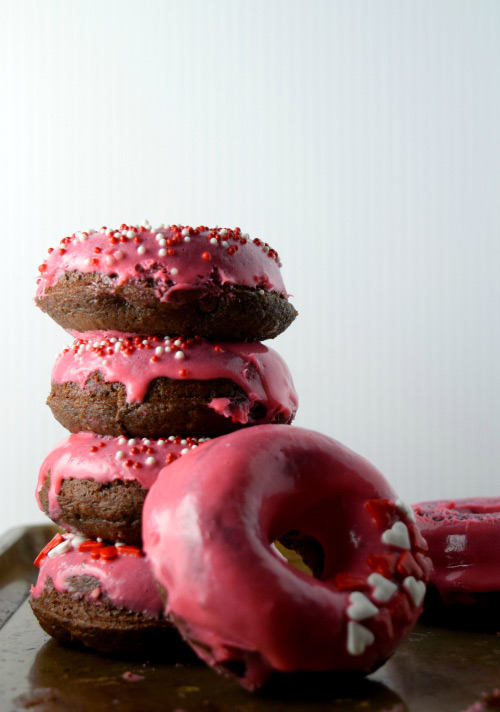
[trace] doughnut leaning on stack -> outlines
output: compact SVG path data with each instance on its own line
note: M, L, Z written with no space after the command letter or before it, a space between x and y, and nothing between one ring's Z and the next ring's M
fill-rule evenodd
M152 582L148 561L143 557L140 520L144 498L161 468L208 439L245 426L263 423L291 423L298 403L289 372L279 355L256 340L274 337L290 324L296 314L288 299L280 274L278 256L271 247L236 230L163 226L153 230L149 224L77 233L62 240L40 267L36 303L76 338L58 357L54 368L49 403L56 418L73 433L56 447L41 466L36 498L44 512L67 531L48 544L36 562L40 567L39 581L32 591L31 606L45 630L62 641L75 640L104 651L140 647L153 637L172 636L154 587L144 586L144 600L135 577Z

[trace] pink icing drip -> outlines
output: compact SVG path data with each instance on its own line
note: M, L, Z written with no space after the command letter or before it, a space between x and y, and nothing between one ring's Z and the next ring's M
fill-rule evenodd
M500 498L489 497L427 502L414 505L417 523L429 546L429 553L434 565L434 572L430 580L438 589L445 603L467 603L472 601L470 594L479 592L500 591L500 502Z
M138 348L130 338L131 350L127 351L126 342L122 342L122 349L116 353L111 338L123 338L123 334L111 332L98 332L84 335L86 339L77 339L57 357L52 374L52 382L59 384L76 381L83 390L90 374L99 371L106 382L120 382L125 384L128 402L143 402L151 381L163 377L179 380L208 380L221 378L231 380L243 389L248 397L248 404L227 414L245 424L248 420L248 411L257 400L266 407L266 415L255 423L271 422L278 413L288 419L296 412L298 401L288 367L276 352L260 343L214 343L199 339L185 341L183 346L176 346L177 338L166 341L157 337L136 337L140 343L145 342L148 347ZM155 352L158 347L173 348L170 353L165 352L157 356ZM210 406L221 413L221 405L216 398ZM248 369L251 364L256 369Z
M94 232L82 240L78 233L62 241L58 249L53 250L42 265L36 294L39 298L49 286L55 285L64 272L75 271L86 273L98 272L111 278L114 284L119 285L127 281L151 277L155 279L158 297L163 301L180 300L183 292L195 288L207 288L212 291L225 284L255 287L275 291L287 297L280 271L280 263L276 252L265 243L244 237L239 230L227 230L225 234L208 228L164 228L154 232L150 229L134 230L124 226L123 230ZM172 244L163 246L159 243L157 236ZM123 242L112 237L111 233L123 238ZM190 233L183 235L186 230Z
M57 497L60 492L63 481L71 479L85 480L89 479L101 483L107 483L117 480L137 480L144 489L149 490L161 469L182 454L186 450L203 443L206 439L184 438L176 437L173 443L167 439L160 440L101 436L87 431L71 435L60 441L45 459L40 468L36 493L37 500L40 507L39 494L50 470L50 485L48 494L49 512L52 517L58 517L61 512Z
M58 593L69 593L68 580L72 577L90 576L97 579L102 590L114 606L143 614L149 617L159 617L164 607L155 582L149 562L146 557L125 556L121 555L109 561L93 560L89 553L72 550L51 558L46 556L41 563L39 577L31 592L33 597L38 597L43 591L47 580L51 579Z

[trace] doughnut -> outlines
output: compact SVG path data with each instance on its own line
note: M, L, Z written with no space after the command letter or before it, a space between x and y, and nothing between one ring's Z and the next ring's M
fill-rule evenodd
M399 500L381 474L367 461L325 435L297 427L261 425L217 438L194 450L161 472L146 497L143 512L143 544L159 586L166 591L166 612L195 652L218 671L235 674L243 686L251 690L263 684L273 671L355 671L367 674L382 664L411 629L420 613L431 564L425 553L427 546L414 523L412 509ZM312 576L290 565L275 546L276 541L289 542L311 562Z
M240 341L258 341L274 337L286 329L297 314L290 302L280 272L281 265L277 252L260 239L251 239L238 228L226 229L173 225L154 228L146 222L141 227L122 224L118 230L105 228L76 233L62 239L57 249L49 249L49 257L40 264L35 303L64 328L80 331L115 330L134 333L199 335L209 339Z
M434 565L434 572L430 579L428 595L425 604L426 616L449 616L451 620L454 615L461 618L460 623L466 622L464 616L485 614L493 625L499 625L498 605L500 601L500 569L496 564L500 557L500 498L491 497L422 502L413 506L418 527L429 545L429 553Z
M58 356L52 374L52 389L47 402L57 420L71 432L90 431L103 435L135 437L163 438L174 432L183 436L216 436L244 426L262 423L290 423L297 409L297 398L288 367L276 352L259 343L245 343L209 342L200 338L184 338L124 335L118 332L97 332L79 337Z
M60 527L75 534L90 538L122 543L140 547L142 543L141 528L142 507L146 495L161 469L203 442L203 438L185 438L171 436L164 440L102 436L87 432L73 434L59 442L44 460L40 469L36 491L37 502L41 510Z
M44 548L35 561L40 570L36 584L31 588L30 605L42 628L50 635L62 643L78 642L88 647L107 653L134 652L141 649L149 651L152 647L178 645L178 636L170 622L163 615L164 606L151 572L151 566L139 548L131 546L111 546L66 533L56 535Z

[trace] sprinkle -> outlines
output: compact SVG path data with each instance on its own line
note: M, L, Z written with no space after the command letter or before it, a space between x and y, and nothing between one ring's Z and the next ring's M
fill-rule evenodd
M158 251L158 256L163 257L164 257L168 254L167 253L166 249L162 248Z
M189 236L190 232L190 229L186 227L181 231L181 235L185 237L185 236Z
M53 558L68 551L72 548L71 540L68 539L63 541L53 548L48 552L48 557Z
M151 456L146 459L146 465L151 466L155 464L156 462L155 458Z
M209 252L203 252L202 255L202 259L206 260L210 260L211 258L211 256Z
M145 254L146 250L147 249L143 246L145 245L140 245L137 249L138 254L142 254L141 255Z
M117 460L123 459L125 457L125 453L122 451L117 451L116 455L115 456Z
M189 451L189 447L188 449L187 447L182 449L180 454L183 455L187 454Z
M178 274L179 270L177 268L173 267L170 271L171 275L177 276L176 275Z
M155 354L158 356L162 355L164 352L164 348L161 346L157 346L155 350Z
M374 634L367 628L354 621L349 621L348 623L347 650L349 654L355 656L362 655L367 647L371 645L375 640Z
M113 257L117 260L119 260L123 258L124 257L124 253L120 250L113 252Z
M217 237L216 239L215 237L210 239L210 243L215 245L219 244L218 243Z
M183 241L186 242L190 242L191 240L192 239L188 236L185 236Z
M184 359L185 357L184 353L181 351L177 351L175 354L174 358L180 360L180 359Z

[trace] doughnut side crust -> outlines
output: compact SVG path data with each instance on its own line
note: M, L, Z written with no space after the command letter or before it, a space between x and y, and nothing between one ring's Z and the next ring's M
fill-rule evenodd
M58 503L57 513L51 514L49 499L51 480L49 472L38 495L41 508L47 516L59 526L78 535L93 539L101 538L106 541L117 542L142 547L141 520L143 504L147 493L137 481L115 481L104 484L91 480L67 480L62 483L57 499Z
M219 671L237 673L240 683L251 690L263 684L271 672L350 670L368 673L385 662L419 617L431 563L425 554L426 545L414 523L411 509L399 501L381 474L365 460L324 435L299 428L263 425L218 438L172 465L170 479L161 473L146 498L143 517L144 545L159 584L167 591L167 612L200 657ZM294 569L276 550L272 543L299 534L316 541L323 553L322 560L315 556L315 577Z
M215 437L247 425L219 413L208 405L216 399L223 399L230 410L246 409L248 404L247 394L238 386L226 379L216 379L209 381L179 381L163 378L153 380L143 401L130 403L127 399L125 386L120 382L105 382L98 371L90 375L83 389L78 383L53 384L47 402L55 418L68 430L73 433L88 431L104 435L115 436L162 438L168 436L173 431L185 436L198 436ZM259 402L250 407L248 425L252 425L254 421L266 417L265 410ZM287 421L281 414L277 414L271 422L282 423Z
M153 281L137 280L118 285L104 275L97 273L86 274L77 272L63 274L57 283L46 289L42 296L36 298L36 304L63 328L83 332L101 330L116 330L125 332L163 335L175 333L190 337L197 335L205 338L240 342L249 341L259 341L274 338L284 331L298 315L295 308L284 296L276 292L265 292L255 288L228 285L211 291L194 289L184 293L182 302L160 301Z
M171 623L164 618L155 619L146 617L140 613L117 608L106 600L102 600L99 606L85 598L86 593L95 590L96 580L89 577L80 577L73 580L71 593L61 593L56 590L51 580L48 580L43 592L37 598L30 597L30 605L38 621L45 632L63 644L79 644L101 652L114 654L131 653L142 651L149 653L153 650L161 648L178 647L182 645L178 635Z

